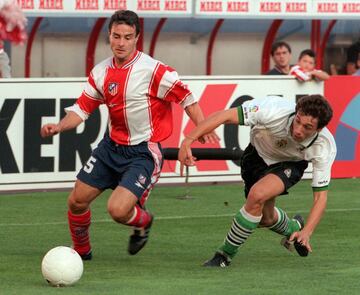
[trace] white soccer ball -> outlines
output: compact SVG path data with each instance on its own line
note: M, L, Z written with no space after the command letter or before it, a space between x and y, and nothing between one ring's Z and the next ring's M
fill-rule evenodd
M58 287L69 286L75 284L81 278L83 271L83 262L80 256L76 251L69 247L62 246L58 246L48 251L44 257L42 261L41 267L42 273L44 278L50 285Z

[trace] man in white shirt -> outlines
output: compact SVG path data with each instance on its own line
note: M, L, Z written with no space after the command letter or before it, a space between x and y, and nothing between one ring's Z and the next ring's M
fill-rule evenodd
M190 145L204 134L213 130L222 124L230 123L251 126L250 143L245 150L241 160L241 171L245 186L246 203L235 216L231 227L223 243L213 258L205 262L204 266L224 267L228 266L240 247L257 227L267 227L271 230L283 236L282 244L288 248L294 247L300 256L307 256L311 250L310 237L318 224L326 207L328 186L331 178L331 168L336 155L336 145L333 137L326 127L333 115L331 107L324 97L320 95L310 95L300 99L296 104L283 98L274 96L246 101L239 107L221 111L214 113L201 123L186 136L181 145L178 156L182 170L184 165L190 166L195 165L195 159L192 155ZM314 201L306 225L300 214L290 219L282 209L275 206L276 197L282 194L286 194L288 189L300 180L309 162L313 164L313 177L312 184Z

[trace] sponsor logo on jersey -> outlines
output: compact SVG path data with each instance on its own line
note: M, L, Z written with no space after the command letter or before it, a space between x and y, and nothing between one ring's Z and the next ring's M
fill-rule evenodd
M276 146L280 148L283 148L287 146L288 141L285 139L281 139L276 141Z
M112 96L115 96L117 94L118 90L118 83L114 82L111 82L110 84L109 82L108 91Z
M257 112L259 109L259 107L257 106L252 106L249 108L249 112Z

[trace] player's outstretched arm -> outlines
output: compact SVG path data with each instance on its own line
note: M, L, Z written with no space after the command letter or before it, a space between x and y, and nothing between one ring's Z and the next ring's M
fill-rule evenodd
M66 116L57 124L52 123L46 124L41 128L40 133L43 138L46 137L53 136L61 132L75 128L80 124L83 122L82 118L79 116L74 112L71 111L66 114Z
M297 241L305 246L311 253L312 249L310 243L310 238L315 229L319 223L324 212L326 207L327 201L327 191L319 191L314 193L314 199L312 207L306 223L304 227L300 232L296 232L291 235L290 240L296 239Z
M202 111L198 103L194 103L186 107L185 110L187 114L194 123L197 126L200 122L204 120L204 116ZM217 134L213 131L210 132L205 134L204 134L198 138L199 142L204 143L214 143L219 141L220 139Z
M181 143L178 155L178 159L181 165L181 176L183 169L184 165L189 166L195 165L196 158L192 156L191 147L192 143L200 138L204 135L213 132L216 128L222 124L226 123L239 124L238 113L237 108L232 108L230 109L216 112L211 115L206 119L200 122L185 138Z

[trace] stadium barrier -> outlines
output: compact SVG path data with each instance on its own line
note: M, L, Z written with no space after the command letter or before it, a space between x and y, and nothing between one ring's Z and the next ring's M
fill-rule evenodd
M239 161L243 153L241 149L237 147L231 148L192 148L192 153L194 157L196 157L197 161L202 160L228 160ZM190 189L189 180L190 176L189 167L185 165L185 178L184 182L185 186L185 194L176 198L181 199L192 199L192 196L190 194ZM165 160L177 160L178 156L179 148L164 148L163 151ZM239 172L240 175L240 169Z
M197 160L240 160L243 152L240 148L236 147L231 148L233 149L227 148L191 148L193 156L197 158ZM163 148L164 156L164 160L177 160L179 148Z
M33 79L0 79L0 192L19 190L59 189L72 187L77 173L89 158L91 152L102 138L107 126L107 109L103 107L93 113L91 117L75 130L68 131L52 138L41 138L39 131L43 123L57 122L65 115L64 108L74 103L84 86L85 78L35 78ZM255 98L276 95L295 101L301 96L309 94L324 94L333 107L334 116L328 127L335 137L337 143L338 153L332 172L332 177L360 177L360 123L358 114L360 105L360 88L359 77L343 76L334 76L324 83L309 82L300 83L290 76L190 76L181 78L197 97L206 117L216 111L242 105L244 101ZM238 148L235 154L245 148L249 142L249 126L221 125L216 130L221 142L214 144L193 143L192 148L219 149L210 151L208 155L203 155L204 150L194 150L197 157L202 159L194 167L190 167L191 182L226 182L239 181L239 160L233 159L229 149ZM172 184L185 182L179 172L179 162L175 161L176 150L170 149L179 146L181 141L192 129L193 125L180 106L173 106L173 134L162 143L163 148L170 148L167 152L167 157L173 157L165 160L159 184ZM303 178L310 178L312 174L310 166ZM213 160L206 160L211 156Z

